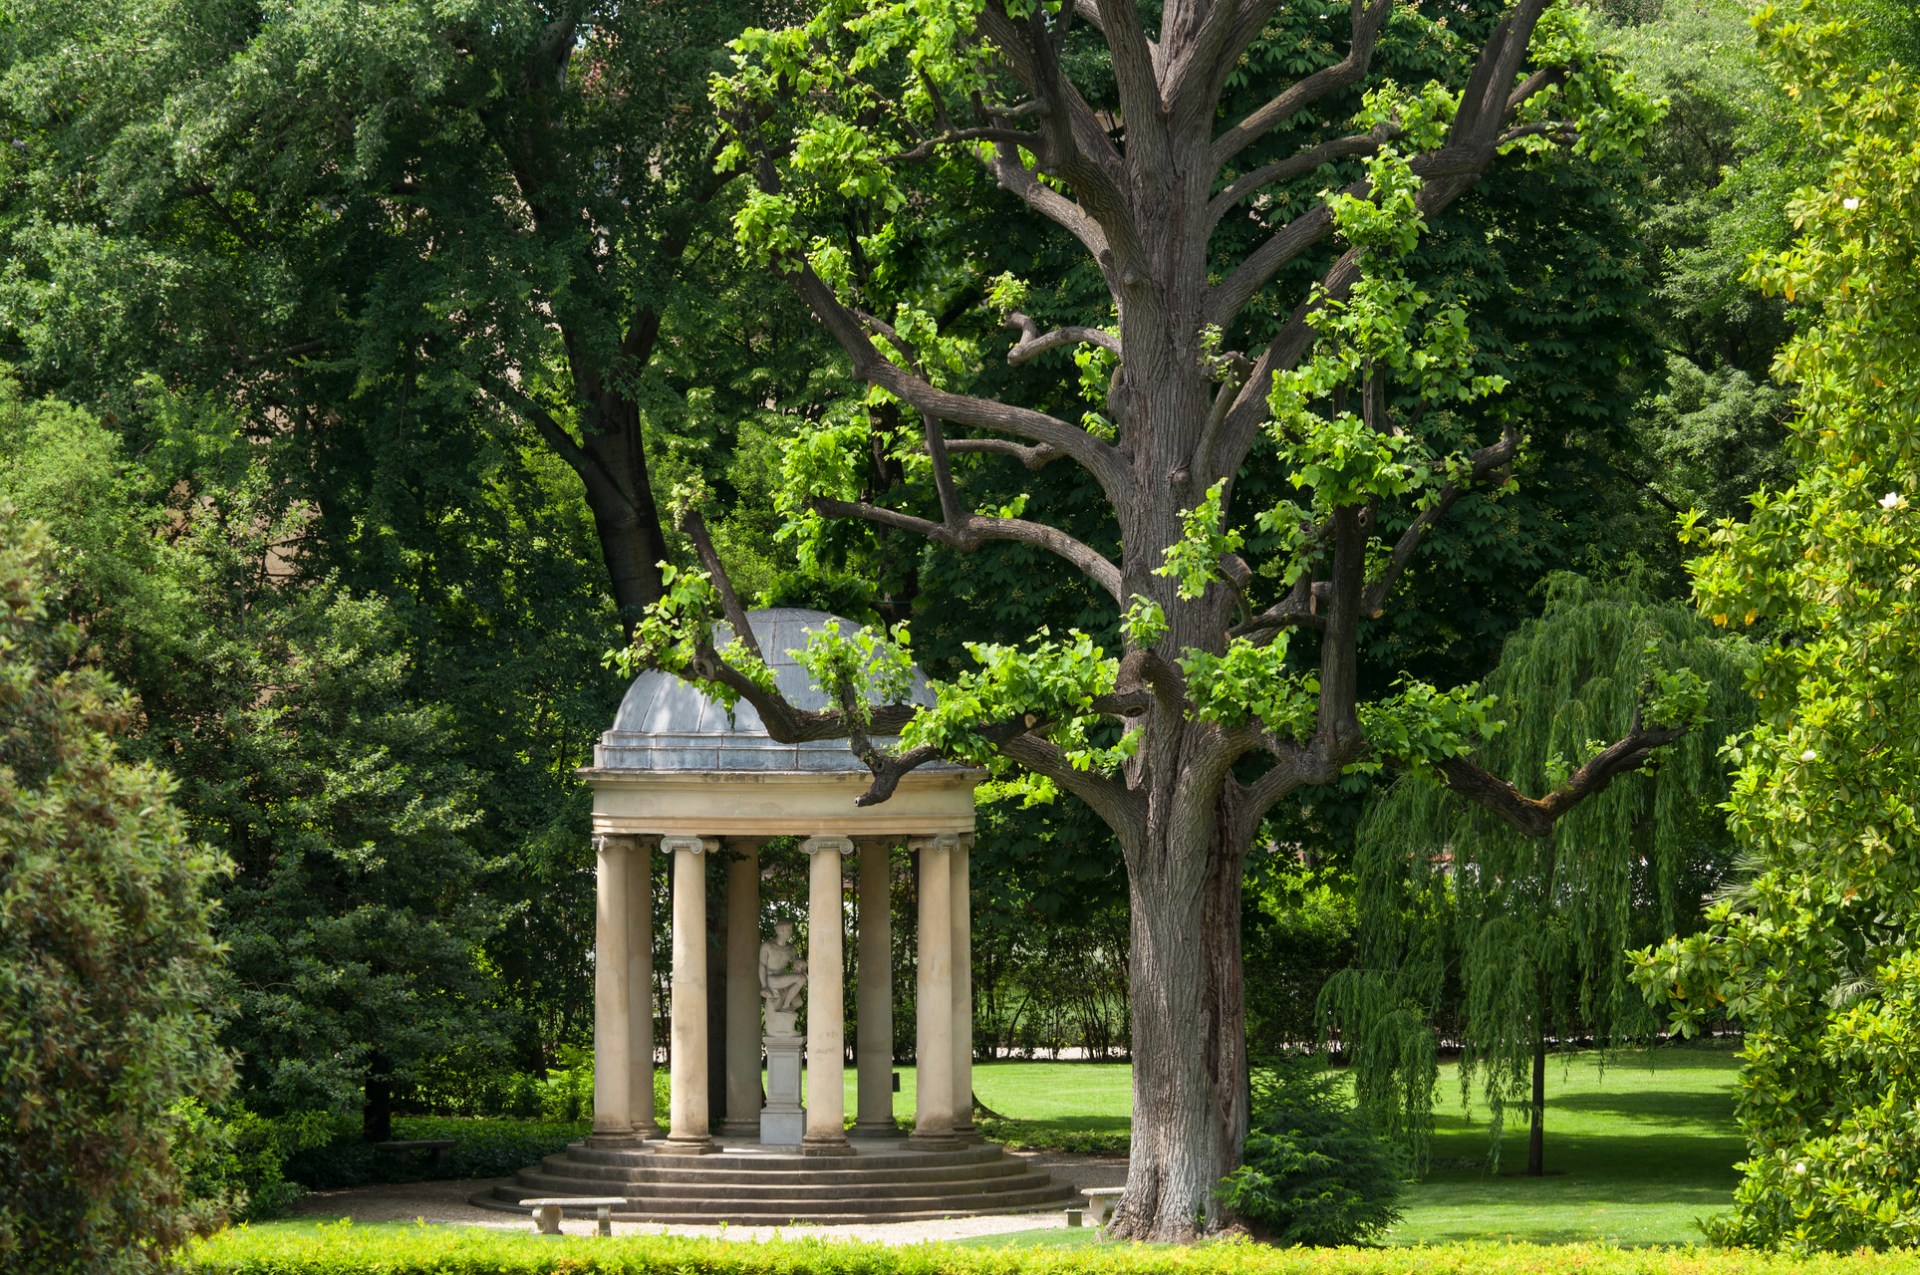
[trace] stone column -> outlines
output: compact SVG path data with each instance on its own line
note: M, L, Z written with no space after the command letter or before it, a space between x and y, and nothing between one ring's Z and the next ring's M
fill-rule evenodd
M954 1144L953 1017L951 855L958 838L948 835L913 839L919 855L916 980L916 1109L912 1143L940 1147Z
M593 1133L596 1138L631 1139L634 1129L630 1087L630 979L629 876L632 870L631 837L599 835L596 839L596 925L594 958L595 980Z
M722 1130L726 1135L758 1139L760 1129L761 1089L761 1035L758 954L761 941L759 895L759 844L754 841L736 841L729 847L732 852L728 860L726 1077L727 1081L726 1116Z
M629 1100L636 1137L653 1138L658 1136L653 1085L654 1061L653 1003L652 998L653 962L652 892L653 876L652 846L647 838L633 837L627 881L626 927L629 938L628 1038L629 1042Z
M842 857L852 851L852 842L843 837L811 837L801 844L810 857L810 889L806 1001L808 1084L803 1151L816 1154L850 1154L844 1127L844 990Z
M858 881L857 1110L852 1136L866 1138L883 1138L900 1136L893 1118L890 872L891 846L887 841L868 840L860 848Z
M950 855L952 924L951 957L953 974L952 1017L954 1129L957 1135L969 1139L976 1137L971 1115L973 1046L971 967L970 864L971 837L957 838Z
M662 839L662 849L672 855L673 959L671 1014L670 1128L665 1151L681 1154L697 1154L713 1150L709 1129L705 893L704 839L689 836L669 836Z

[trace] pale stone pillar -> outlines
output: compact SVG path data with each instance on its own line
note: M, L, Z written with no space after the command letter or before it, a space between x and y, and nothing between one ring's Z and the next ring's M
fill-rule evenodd
M671 994L670 1126L667 1150L676 1153L700 1153L713 1149L709 1129L707 1009L705 841L699 837L671 836L662 838L662 849L672 855L673 967Z
M760 1131L761 1089L761 1034L758 959L760 941L759 844L753 841L732 842L728 865L727 938L726 1115L722 1131L729 1136L757 1138Z
M916 838L913 843L919 854L916 980L916 1106L913 1142L949 1145L955 1140L953 1059L952 880L951 854L958 837L945 836Z
M900 1135L893 1119L890 871L891 846L888 842L869 840L860 848L858 884L858 964L856 1061L857 1065L857 1112L852 1134L856 1137L895 1137Z
M960 837L950 853L952 926L951 957L953 974L952 1017L954 1127L957 1135L966 1138L974 1137L974 1126L971 1118L973 1045L971 966L970 869L971 837Z
M629 1138L634 1128L630 1088L630 940L628 883L632 865L630 837L600 836L595 838L596 864L594 1071L593 1133L596 1137Z
M852 851L852 842L844 837L811 837L801 844L810 857L810 889L806 1010L808 1083L803 1149L814 1154L850 1153L844 1127L844 989L842 856Z
M629 1042L629 1099L635 1135L641 1138L658 1137L653 1084L654 1060L653 1003L652 995L653 963L652 891L653 877L652 847L648 839L637 837L631 839L630 862L627 878L625 927L629 936L628 1036Z

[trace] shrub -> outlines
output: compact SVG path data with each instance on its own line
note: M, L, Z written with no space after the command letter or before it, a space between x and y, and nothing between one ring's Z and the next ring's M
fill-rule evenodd
M292 1150L285 1164L284 1176L306 1188L320 1190L371 1184L457 1178L506 1176L559 1151L590 1132L590 1121L548 1121L446 1117L401 1117L394 1120L393 1135L398 1140L451 1139L454 1144L444 1167L423 1159L401 1159L383 1154L362 1139L359 1120L351 1115L315 1117L324 1124L325 1136Z
M1344 1100L1332 1075L1305 1061L1287 1061L1255 1072L1251 1127L1243 1165L1220 1182L1221 1202L1262 1237L1284 1245L1339 1245L1371 1240L1397 1220L1402 1167L1397 1157Z
M234 1101L221 1111L212 1111L192 1100L180 1104L176 1113L190 1133L180 1160L189 1197L208 1212L240 1223L279 1216L304 1189L285 1175L287 1158L305 1149L321 1146L334 1135L330 1120L317 1112L267 1119Z
M0 1121L0 1270L105 1275L161 1269L198 1218L183 1192L174 1148L192 1133L177 1111L182 1098L217 1100L228 1082L228 1062L216 1046L209 1007L218 950L209 931L208 886L223 864L192 842L169 800L171 780L155 768L121 761L112 736L130 720L130 706L106 677L78 663L75 631L48 617L44 589L48 557L40 534L0 509Z
M1798 1260L1777 1255L1701 1250L1626 1250L1596 1245L1553 1246L1470 1244L1394 1249L1277 1250L1245 1242L1216 1243L1192 1249L1113 1244L1083 1247L964 1248L940 1244L891 1245L798 1239L760 1243L651 1236L554 1238L460 1227L328 1225L226 1232L194 1250L188 1262L192 1275L657 1275L1033 1275L1555 1275L1576 1270L1581 1275L1920 1275L1920 1256L1871 1254Z

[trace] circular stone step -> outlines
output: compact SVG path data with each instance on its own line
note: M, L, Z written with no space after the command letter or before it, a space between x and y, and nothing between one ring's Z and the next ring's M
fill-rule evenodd
M990 1143L942 1151L907 1150L897 1145L853 1144L852 1155L828 1158L805 1156L755 1143L722 1140L716 1153L703 1156L657 1153L641 1147L577 1144L520 1172L513 1182L471 1197L472 1204L490 1209L520 1211L522 1198L563 1195L623 1197L627 1206L613 1210L615 1220L776 1225L796 1222L819 1224L919 1220L1042 1209L1064 1204L1075 1192Z

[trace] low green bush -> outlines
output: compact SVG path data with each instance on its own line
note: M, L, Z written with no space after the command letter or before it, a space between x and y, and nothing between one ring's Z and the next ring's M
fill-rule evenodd
M590 1121L515 1120L450 1117L398 1117L393 1124L393 1138L399 1141L451 1139L454 1143L445 1166L420 1157L398 1158L383 1153L361 1140L358 1116L341 1116L331 1120L331 1135L323 1142L297 1150L286 1159L285 1176L309 1189L330 1189L377 1183L394 1183L432 1179L506 1176L560 1151L590 1132Z
M653 1236L553 1238L478 1228L423 1226L354 1226L342 1223L299 1227L283 1224L225 1232L188 1250L184 1264L189 1275L986 1275L1569 1275L1920 1275L1920 1254L1825 1255L1808 1258L1723 1250L1472 1244L1399 1249L1280 1249L1247 1242L1221 1242L1189 1249L1112 1243L971 1249L938 1244L896 1246L800 1238L762 1243Z
M1261 1237L1286 1245L1338 1245L1374 1240L1399 1218L1397 1203L1405 1170L1399 1159L1346 1100L1333 1076L1314 1063L1294 1059L1256 1071L1253 1080L1251 1123L1243 1164L1221 1182L1221 1201Z
M188 1134L181 1139L177 1155L184 1177L187 1196L216 1223L254 1221L279 1216L306 1188L286 1176L286 1161L296 1153L324 1145L335 1135L331 1120L320 1112L277 1118L263 1117L236 1100L212 1110L196 1102L181 1103L176 1112Z

